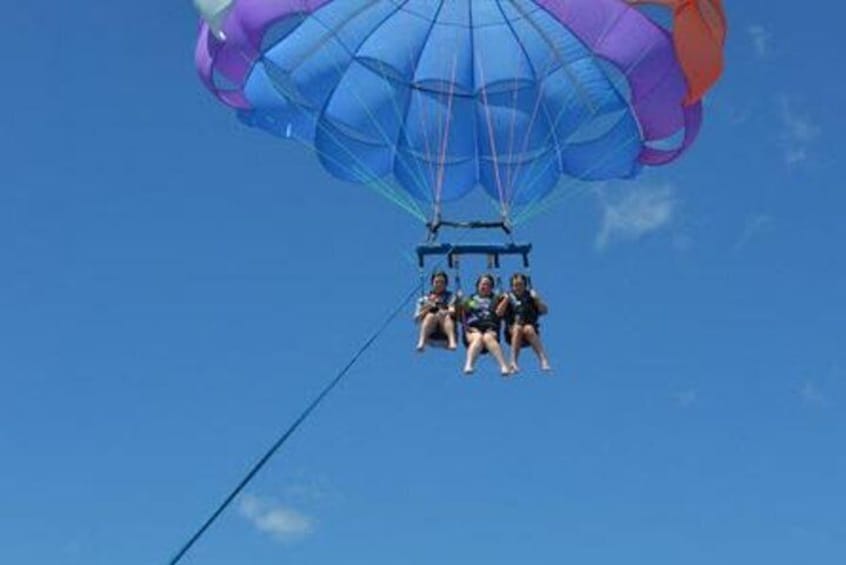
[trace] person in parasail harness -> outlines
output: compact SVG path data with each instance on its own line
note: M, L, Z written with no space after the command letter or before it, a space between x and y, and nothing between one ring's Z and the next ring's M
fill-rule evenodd
M541 370L548 372L551 368L539 335L539 317L548 313L548 307L534 289L529 289L526 275L516 272L511 278L511 290L506 294L507 300L502 303L498 310L498 314L506 319L506 335L511 347L510 369L513 373L519 371L518 360L520 349L527 344L532 347L538 358Z
M420 330L416 350L421 353L425 348L426 344L441 345L445 342L448 350L456 350L456 342L455 321L456 313L455 296L448 288L448 275L441 270L433 274L430 280L431 288L428 294L420 298L414 316L415 321L420 325Z
M508 376L511 372L509 367L506 363L499 342L499 337L501 325L501 317L497 313L498 305L507 299L503 296L498 296L493 293L494 277L489 274L482 274L477 281L475 293L460 304L464 328L464 339L467 351L464 373L469 374L473 373L476 360L483 351L490 352L499 364L502 376Z

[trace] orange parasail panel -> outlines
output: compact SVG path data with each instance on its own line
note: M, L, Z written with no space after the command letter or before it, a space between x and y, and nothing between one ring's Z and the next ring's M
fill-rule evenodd
M721 0L627 0L631 4L656 4L665 6L673 10L673 36L676 53L688 83L688 91L685 101L686 106L700 100L706 92L720 77L724 64L723 52L727 30L727 21Z

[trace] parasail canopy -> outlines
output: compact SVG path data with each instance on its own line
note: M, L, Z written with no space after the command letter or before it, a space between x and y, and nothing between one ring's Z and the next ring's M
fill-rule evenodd
M676 9L675 36L624 0L194 0L204 8L195 61L205 85L223 102L236 109L242 121L279 137L298 140L313 148L325 168L338 178L376 187L399 203L424 203L438 210L443 203L462 198L478 187L494 199L503 214L541 202L569 179L592 181L635 177L642 167L668 164L688 149L699 131L702 115L700 97L719 74L726 25L719 0L655 0Z

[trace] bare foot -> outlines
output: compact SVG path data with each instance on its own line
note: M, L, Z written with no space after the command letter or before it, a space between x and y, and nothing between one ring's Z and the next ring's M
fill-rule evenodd
M520 369L516 362L511 362L510 369L511 372L513 373L517 373L521 370Z

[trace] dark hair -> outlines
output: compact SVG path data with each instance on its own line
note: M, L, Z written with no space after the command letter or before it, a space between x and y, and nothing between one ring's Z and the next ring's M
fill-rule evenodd
M521 279L525 286L528 286L528 278L525 274L520 272L515 272L512 276L510 281L512 285L516 279Z
M493 274L488 273L484 273L479 276L476 282L475 287L477 290L482 280L487 278L490 282L492 287L496 285L496 280Z
M446 284L448 285L449 283L449 279L448 274L444 271L440 270L442 271L437 271L432 274L430 280L430 284L433 284L435 279L438 277L443 277Z

